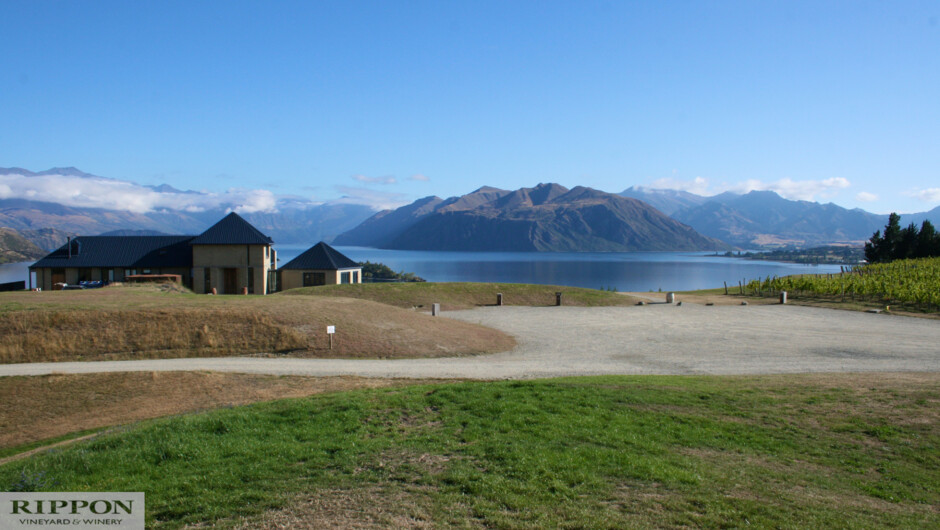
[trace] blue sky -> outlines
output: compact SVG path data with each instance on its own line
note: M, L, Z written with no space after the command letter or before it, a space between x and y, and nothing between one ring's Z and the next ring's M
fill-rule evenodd
M0 0L0 117L0 165L39 170L70 165L100 176L221 193L229 189L262 190L323 201L345 196L380 205L403 203L425 195L456 196L485 185L514 189L548 181L618 192L632 185L671 187L707 194L772 188L785 195L877 211L925 211L940 204L940 2L355 2L93 2Z

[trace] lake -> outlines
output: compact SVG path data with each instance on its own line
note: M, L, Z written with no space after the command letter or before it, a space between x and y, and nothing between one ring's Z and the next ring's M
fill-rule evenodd
M549 284L624 291L680 291L720 287L724 281L733 286L740 280L760 277L840 272L840 265L812 265L748 260L718 256L708 252L603 252L591 253L453 252L384 250L360 247L335 247L353 260L380 262L397 271L413 272L429 281L525 283ZM0 283L27 280L27 268L30 263L0 264ZM282 266L305 250L306 246L278 245L277 252Z
M812 265L748 260L715 256L713 252L595 252L573 253L485 252L452 252L387 250L359 247L335 247L355 261L381 262L396 271L413 272L429 281L530 283L575 286L598 289L615 288L620 291L679 291L720 287L725 280L730 286L745 278L840 272L840 265ZM298 246L278 246L279 263L283 265L307 248Z

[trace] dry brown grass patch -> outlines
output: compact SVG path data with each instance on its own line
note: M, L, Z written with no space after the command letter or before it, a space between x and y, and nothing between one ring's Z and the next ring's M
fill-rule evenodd
M286 508L266 513L259 517L239 521L236 527L242 529L317 529L330 528L343 529L434 528L433 520L430 514L431 498L427 487L388 485L346 489L333 489L319 490L314 494L297 499Z
M491 353L511 349L516 344L510 335L482 326L424 314L365 300L322 297L201 296L134 287L116 287L89 291L26 293L0 293L0 363L120 359L170 358L267 353L285 353L305 357L386 358L434 357ZM328 324L337 327L332 350L326 330Z
M247 351L281 352L306 348L308 338L297 330L280 324L269 316L246 308L183 308L169 309L131 310L67 310L0 313L0 336L4 339L0 347L0 362L10 363L73 360L100 360L124 358L162 358L239 353Z

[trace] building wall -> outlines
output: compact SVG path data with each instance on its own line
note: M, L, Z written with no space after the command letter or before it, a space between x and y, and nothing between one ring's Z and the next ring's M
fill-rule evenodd
M81 281L109 281L109 270L113 270L113 282L124 282L125 268L106 268L94 267L92 268L64 268L65 276L65 283L72 285L77 284ZM190 268L164 268L144 269L138 268L130 269L131 273L144 274L144 270L149 270L151 274L177 274L181 276L184 285L190 286ZM36 286L44 291L53 290L52 272L54 268L38 268L33 270L36 274Z
M331 270L316 270L312 269L306 270L281 270L281 281L280 290L285 290L303 287L303 273L325 273L325 285L334 285L340 283L340 272L351 272L358 271L357 283L361 283L362 275L360 267L355 269Z
M252 294L268 294L268 277L276 266L274 250L269 246L265 245L193 245L193 290L197 293L211 292L212 287L220 294L240 294L244 288L248 286L248 268L253 268L253 287ZM236 269L237 278L235 291L231 293L225 292L224 271L227 267ZM209 269L209 284L205 283L205 269Z

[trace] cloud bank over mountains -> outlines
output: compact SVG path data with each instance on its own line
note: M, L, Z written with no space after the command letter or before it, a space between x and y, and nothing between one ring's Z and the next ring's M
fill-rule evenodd
M222 192L200 191L181 191L168 185L148 186L128 181L97 176L72 168L54 168L40 173L18 168L0 168L0 199L20 199L56 203L72 207L128 211L141 214L168 210L183 211L192 213L220 209L246 214L257 213L273 213L282 208L304 208L328 204L355 204L369 206L375 209L393 208L406 204L410 200L405 194L379 191L350 186L335 186L336 191L342 194L340 198L328 201L319 201L293 195L278 195L267 189L230 188Z
M704 196L711 196L726 192L744 194L754 191L773 191L785 198L792 200L801 200L814 201L831 197L840 190L850 187L851 183L847 179L840 177L818 180L809 180L797 181L787 178L772 182L766 182L756 179L749 179L741 182L713 184L708 179L697 177L691 181L668 178L656 180L648 187L652 188L680 190Z
M242 213L271 212L276 211L279 198L269 190L255 189L231 188L222 193L181 191L165 185L156 187L144 186L132 182L95 176L78 171L73 168L56 169L35 173L15 168L5 169L0 168L0 199L23 199L35 201L52 202L74 207L130 211L136 213L145 213L164 210L176 210L195 212L218 209L226 209Z
M841 177L816 180L795 180L786 178L771 182L766 182L756 179L750 179L734 183L714 183L703 177L697 177L691 180L685 180L673 178L662 178L654 181L648 186L640 186L647 189L666 189L683 191L707 197L726 192L744 194L754 191L772 191L789 200L822 201L834 198L840 191L850 188L852 184L848 179ZM904 195L913 197L925 203L934 204L940 202L940 187L905 192ZM878 194L863 190L854 194L855 201L869 203L882 199Z

